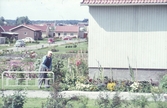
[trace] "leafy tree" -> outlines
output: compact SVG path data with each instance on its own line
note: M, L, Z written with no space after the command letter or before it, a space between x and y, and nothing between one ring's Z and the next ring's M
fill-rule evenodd
M24 16L20 17L17 17L16 20L16 25L25 24L31 24L31 22L27 16L24 17Z
M4 17L0 17L0 25L3 25L1 26L5 25L5 21Z
M88 19L85 19L81 22L88 22Z

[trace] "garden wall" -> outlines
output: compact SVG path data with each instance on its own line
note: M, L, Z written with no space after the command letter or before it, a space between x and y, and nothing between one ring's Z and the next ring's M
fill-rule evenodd
M137 69L139 70L134 69L133 72L134 70L134 75L136 80L139 81L150 81L151 78L154 81L159 81L162 77L163 75L167 74L167 70L162 70L158 69L160 70L156 69L158 70L150 69ZM113 75L113 79L116 80L131 80L130 74L130 70L128 69L112 69L112 70L108 68L109 69L103 69L105 70L101 73L104 73L101 75L105 76L109 76L107 77L112 78ZM96 77L100 75L100 73L99 69L95 68L89 68L89 77L92 78L95 76L96 76Z

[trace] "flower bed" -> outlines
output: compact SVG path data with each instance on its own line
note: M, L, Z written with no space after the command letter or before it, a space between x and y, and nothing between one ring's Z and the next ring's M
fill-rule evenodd
M146 93L150 93L153 91L157 91L166 92L167 87L166 86L167 78L164 76L159 85L154 85L153 83L146 81L136 81L133 75L133 72L130 68L130 75L132 80L127 80L117 81L113 79L115 78L110 78L107 76L103 76L103 71L100 72L102 76L96 77L92 79L89 78L88 73L87 54L79 52L75 54L59 54L53 55L53 67L52 71L54 72L55 76L55 82L59 82L58 87L59 85L59 91L63 91L65 90L72 91L70 90L90 91L105 91L103 90L109 91L136 92ZM8 70L33 71L40 68L39 67L40 61L38 61L37 57L40 56L35 54L35 56L31 56L25 57L23 60L19 60L11 61L9 65L6 65ZM29 55L33 55L34 53L33 51L33 54L32 53L28 53Z

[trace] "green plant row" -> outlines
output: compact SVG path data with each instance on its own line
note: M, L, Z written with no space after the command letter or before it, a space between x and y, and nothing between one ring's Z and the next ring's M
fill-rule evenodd
M16 91L13 95L9 95L7 96L3 95L3 92L1 93L2 97L0 99L0 107L3 108L136 108L166 108L167 103L165 101L161 101L159 100L163 97L157 93L158 94L152 94L153 101L149 101L148 98L143 95L139 95L136 97L134 97L130 100L122 100L120 96L119 97L119 92L116 92L114 96L111 99L107 93L103 92L100 93L96 99L90 99L85 96L76 96L74 95L68 98L64 98L59 94L52 94L51 97L45 98L27 98L26 96L26 92L18 91Z

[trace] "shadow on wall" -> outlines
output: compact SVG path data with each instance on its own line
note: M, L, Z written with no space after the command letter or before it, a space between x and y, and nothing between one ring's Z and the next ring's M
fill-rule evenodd
M158 70L151 69L153 70L149 69L138 69L137 72L134 68L134 75L136 80L139 81L150 81L150 79L154 80L155 81L159 81L162 77L163 76L167 73L167 70L160 70L156 69ZM103 74L103 76L108 76L108 78L112 78L112 76L114 80L131 80L130 73L130 72L128 68L126 69L112 69L112 71L111 73L111 69L107 68L108 69L104 69ZM95 76L98 77L100 74L100 72L98 68L89 68L89 77L92 78Z
M90 14L94 19L96 21L91 23L96 23L102 28L106 31L113 32L132 32L130 31L139 32L158 31L167 31L167 27L163 24L167 23L167 14L163 14L166 13L166 6L111 6L104 6L106 7L100 6L102 7L91 6L89 10ZM101 21L102 18L104 21ZM102 17L103 15L103 18Z

